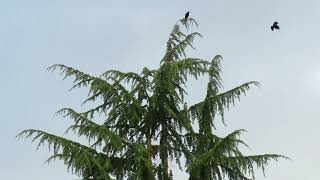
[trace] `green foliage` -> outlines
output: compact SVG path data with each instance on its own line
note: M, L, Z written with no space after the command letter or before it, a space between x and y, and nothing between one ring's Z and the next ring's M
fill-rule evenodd
M69 170L87 180L91 179L100 180L118 179L141 180L170 180L175 179L169 166L169 161L175 161L182 169L180 160L184 156L187 160L186 165L190 180L221 180L227 178L231 180L246 180L254 177L255 168L264 170L269 161L286 157L272 154L246 156L241 153L239 145L246 145L239 137L243 130L237 130L222 138L215 135L212 131L215 127L216 115L220 115L224 124L224 112L233 105L253 86L260 85L254 81L245 83L230 90L222 92L221 68L220 63L222 58L219 54L210 61L198 58L187 57L186 52L187 48L195 49L192 42L201 34L195 32L187 33L193 24L198 25L194 19L181 19L173 28L169 36L166 51L158 69L152 70L145 67L140 73L128 72L123 72L116 70L109 70L97 77L85 73L74 68L59 64L54 65L48 68L49 71L60 71L63 78L74 77L74 84L70 90L77 88L88 88L88 96L82 104L93 103L94 107L84 112L78 112L70 108L63 108L56 113L73 121L72 125L66 129L66 134L71 132L80 137L84 137L88 141L86 145L52 134L39 130L30 129L21 132L17 137L22 138L30 138L34 141L39 141L38 147L46 143L53 154L47 161L48 163L56 159L62 160ZM192 77L196 79L201 76L208 76L207 92L204 100L188 107L184 99L187 93L185 89L188 78ZM94 118L98 115L104 118L103 124L95 123ZM194 131L195 124L199 124L199 132ZM185 27L186 33L181 29Z
M274 154L270 154L247 156L243 155L239 149L239 145L247 146L242 140L238 138L243 130L236 130L225 137L221 138L210 133L206 135L198 134L196 136L196 147L195 147L193 159L188 166L188 171L190 174L190 180L197 179L201 179L205 180L214 179L221 180L226 177L230 180L248 180L252 178L254 179L254 167L262 169L263 173L266 166L270 160L278 160L279 158L283 158L287 159L287 157L279 155Z

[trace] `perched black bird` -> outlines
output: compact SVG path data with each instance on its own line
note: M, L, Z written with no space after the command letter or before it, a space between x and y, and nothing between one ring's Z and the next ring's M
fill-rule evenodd
M190 14L189 10L185 15L185 20L187 20Z
M280 30L280 27L278 26L278 22L274 22L272 26L271 27L272 32L274 29Z

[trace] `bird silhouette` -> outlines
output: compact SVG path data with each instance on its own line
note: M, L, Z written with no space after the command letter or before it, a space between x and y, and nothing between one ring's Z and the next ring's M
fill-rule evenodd
M187 20L190 14L189 10L185 15L185 20Z
M278 22L274 22L272 26L271 27L272 32L274 29L280 30L280 28L278 24Z

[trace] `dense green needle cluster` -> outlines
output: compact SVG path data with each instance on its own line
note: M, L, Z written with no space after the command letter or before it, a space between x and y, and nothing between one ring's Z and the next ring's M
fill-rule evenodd
M93 102L95 107L84 112L78 112L70 108L64 108L56 113L73 120L73 124L66 130L67 133L71 132L80 137L84 137L89 141L86 145L52 134L40 130L30 129L21 132L18 137L30 138L34 141L39 141L38 147L46 143L53 154L47 161L58 159L63 161L69 170L86 180L92 179L97 180L121 179L136 180L169 180L174 179L169 164L174 161L183 169L180 162L183 157L186 159L185 168L189 174L189 180L243 180L254 179L254 172L256 168L264 170L269 160L277 160L283 156L272 154L257 155L249 156L243 155L239 149L240 145L246 145L239 137L243 130L237 130L224 137L219 137L212 132L215 127L215 118L219 115L224 123L224 111L229 109L251 86L257 86L258 82L248 82L225 92L219 92L222 88L220 75L221 71L220 62L222 58L219 54L210 61L197 58L188 58L185 53L187 48L194 48L192 44L194 39L201 36L197 31L189 34L183 32L182 28L188 33L190 26L198 24L191 18L180 20L174 27L167 42L166 51L158 69L152 70L145 67L140 73L128 72L121 72L117 70L110 70L97 77L85 73L68 66L59 64L48 67L50 71L60 71L64 78L75 77L72 89L85 87L89 88L89 94L84 103ZM186 92L185 87L189 77L196 78L200 76L208 77L207 92L204 100L188 107L184 99ZM98 116L103 117L105 121L101 124L96 123L94 118ZM194 131L195 124L199 126L199 132Z

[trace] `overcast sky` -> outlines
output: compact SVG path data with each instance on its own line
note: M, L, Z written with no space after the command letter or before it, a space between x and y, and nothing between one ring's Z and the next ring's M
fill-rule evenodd
M210 60L214 55L221 54L224 58L222 63L224 84L226 90L247 81L256 80L262 84L260 88L252 88L249 93L226 114L227 127L220 126L218 133L223 134L242 128L248 131L243 137L251 148L244 152L253 154L266 153L277 153L289 156L293 161L282 160L277 163L271 163L266 170L266 178L258 174L257 179L274 180L319 180L320 142L319 138L320 116L319 106L320 94L320 10L320 2L316 0L267 0L263 1L251 0L239 0L177 1L168 0L154 1L118 1L98 0L94 1L74 0L53 0L49 1L33 0L1 0L0 5L0 82L1 115L0 138L0 165L1 179L21 180L65 180L77 178L66 171L62 162L57 161L49 165L43 163L49 155L46 147L35 150L36 146L28 141L16 141L15 136L22 130L34 127L61 135L68 124L68 120L54 117L54 112L63 107L71 107L78 109L87 92L83 90L68 92L72 84L71 80L62 81L57 74L46 72L44 68L56 63L60 63L75 67L86 72L97 75L107 70L116 68L125 71L140 71L143 67L156 68L164 53L165 44L173 24L189 10L199 24L199 31L204 37L196 41L197 51L190 51L190 55ZM195 102L204 97L206 81L190 81L188 102ZM282 30L272 32L269 27L276 19ZM173 168L177 179L185 180L188 175Z

